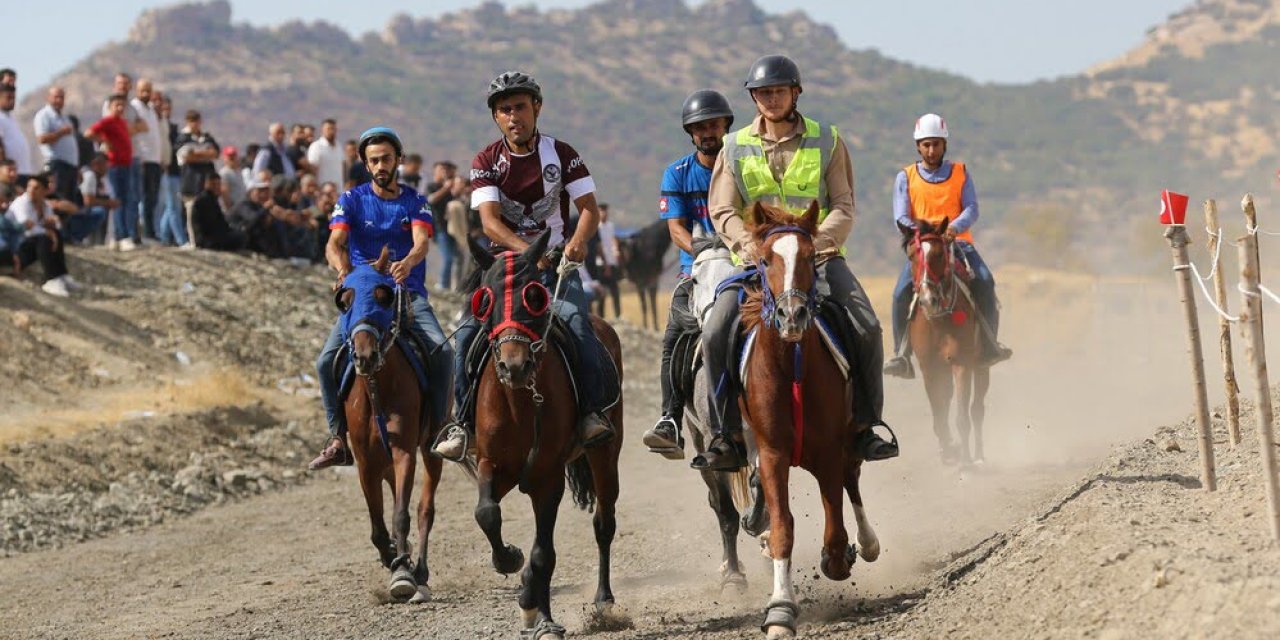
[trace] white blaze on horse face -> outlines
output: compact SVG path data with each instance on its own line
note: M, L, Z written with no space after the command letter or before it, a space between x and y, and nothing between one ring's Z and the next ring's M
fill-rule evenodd
M784 280L783 291L788 291L794 288L795 274L799 248L798 238L793 234L786 234L773 243L773 252L783 258L784 270Z
M790 573L791 563L790 557L783 559L776 559L773 561L774 569L774 587L771 602L782 602L795 603L791 577Z

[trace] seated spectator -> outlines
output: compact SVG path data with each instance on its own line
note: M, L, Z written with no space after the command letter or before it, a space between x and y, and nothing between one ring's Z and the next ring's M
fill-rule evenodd
M222 205L224 211L230 211L232 207L246 197L247 192L246 185L240 165L240 160L237 148L233 146L228 146L223 149L223 166L218 172L221 178L222 190Z
M314 175L303 175L299 183L299 195L296 208L303 210L307 209L313 206L319 194L319 184Z
M221 205L221 200L224 190L221 177L216 173L206 175L204 189L195 199L192 206L192 224L195 247L219 251L235 251L245 248L246 240L244 235L231 227Z
M247 198L236 205L227 216L228 221L232 227L245 236L247 249L271 258L283 258L287 256L283 240L283 224L272 215L272 209L276 205L271 201L270 184L259 181L249 185Z
M240 163L243 181L246 186L246 197L247 195L247 186L256 181L255 177L256 173L253 168L254 161L261 149L259 143L249 143L246 147ZM238 204L238 200L231 205Z
M85 211L94 215L100 215L104 222L111 211L120 206L120 202L116 197L111 184L107 177L108 160L105 154L95 153L88 166L82 171L81 176L80 188L85 207ZM99 223L90 238L93 243L100 244L105 240L105 224Z
M63 242L58 230L60 222L47 201L47 176L37 174L28 179L26 192L13 201L7 214L11 221L21 225L24 230L24 236L18 247L18 263L16 267L19 272L38 260L42 267L44 280L41 289L52 296L67 297L70 290L79 289L80 285L67 272Z
M290 258L304 259L310 261L314 258L313 251L318 224L315 220L305 215L300 205L300 191L297 182L277 175L271 182L272 200L268 208L272 216L280 223L286 255Z
M15 161L8 159L0 160L0 186L7 186L11 189L15 196L19 195L25 190L24 185L19 183Z
M282 123L277 122L269 125L269 138L258 153L253 162L253 167L255 174L265 170L270 171L272 176L281 175L292 179L296 173L296 168L288 153L285 137L286 131Z
M9 185L0 185L0 266L12 266L15 278L20 274L21 266L18 259L18 251L24 235L23 227L7 215L14 195L13 190Z
M333 182L326 182L320 188L316 203L305 213L317 223L316 243L313 252L315 262L325 262L324 251L329 239L329 227L339 194L338 185Z
M345 144L344 150L347 168L345 189L348 190L357 186L370 182L372 177L364 163L360 158L358 152L356 140L348 140Z
M56 192L59 177L51 173L46 173L46 201L59 220L64 239L71 244L81 244L95 235L96 231L105 225L106 213L90 211L84 207L78 189L74 199L65 198Z

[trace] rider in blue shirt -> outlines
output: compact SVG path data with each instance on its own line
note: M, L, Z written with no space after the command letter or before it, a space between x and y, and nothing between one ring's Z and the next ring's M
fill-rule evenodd
M685 400L671 382L670 375L673 345L682 331L677 320L677 309L687 309L692 286L691 273L695 255L694 238L716 236L708 215L707 195L716 158L723 146L723 138L733 124L733 111L726 98L716 91L704 89L693 93L686 100L682 109L682 124L697 150L667 167L663 176L659 206L660 218L668 221L668 229L674 244L679 247L681 271L672 297L667 327L664 337L660 379L662 391L662 416L652 429L644 434L643 441L651 450L672 459L684 458L680 431Z
M339 285L353 269L353 264L369 263L377 260L384 246L388 249L391 262L388 273L409 292L413 319L410 328L433 353L426 364L433 410L437 425L444 421L452 372L452 352L427 297L425 260L434 228L426 198L408 186L396 182L396 169L403 155L402 143L394 131L385 127L376 127L363 132L358 145L360 157L372 176L372 181L353 188L339 197L330 226L331 233L326 250L326 260L337 273ZM308 467L312 470L354 463L345 440L345 415L338 403L338 382L333 371L334 360L345 338L340 320L332 329L317 361L322 397L331 438L323 451Z

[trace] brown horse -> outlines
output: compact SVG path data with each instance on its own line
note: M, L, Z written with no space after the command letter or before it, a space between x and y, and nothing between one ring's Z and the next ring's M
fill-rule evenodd
M385 246L379 259L371 265L360 265L348 276L334 298L347 317L348 345L357 375L344 405L349 436L372 526L371 539L384 565L392 571L390 594L399 600L425 601L430 595L428 588L427 543L435 512L434 500L441 473L441 460L427 455L428 434L441 426L424 424L422 418L429 413L414 370L397 343L397 333L410 323L407 297L387 274L388 252ZM409 511L416 467L415 451L423 455L425 472L418 512L418 555L416 565L410 566ZM383 513L383 481L390 487L394 498L393 517L394 537L388 532Z
M557 562L553 536L560 504L567 482L577 507L595 511L593 523L599 555L598 586L594 601L599 613L608 613L614 601L610 583L610 548L616 530L615 505L619 493L618 461L623 439L621 399L608 413L617 434L610 442L583 450L578 433L578 410L567 365L558 345L549 335L553 294L540 282L537 264L548 244L546 232L522 253L508 252L497 256L475 255L485 273L480 287L472 296L472 310L492 343L490 356L477 381L476 420L476 470L479 497L474 516L491 545L493 567L502 574L516 573L524 563L523 552L503 540L500 500L515 487L529 496L534 513L536 532L528 564L524 569L519 604L523 616L524 636L535 640L563 638L564 628L554 622L551 610L551 578ZM618 381L622 380L620 343L612 327L593 315L593 328L618 367Z
M932 409L933 425L944 462L982 462L984 458L982 429L985 416L985 397L989 388L989 366L982 366L982 338L980 321L970 297L962 289L963 285L957 273L957 261L952 238L946 234L948 220L938 226L918 221L916 231L904 230L904 247L912 266L913 283L917 299L916 309L909 322L909 341L922 370L922 376ZM953 392L958 390L956 424L961 440L957 443L952 437L948 421ZM969 445L971 433L973 447L971 456Z
M743 377L744 393L741 403L744 419L751 425L758 451L758 470L770 519L768 551L774 565L774 589L762 627L771 639L793 637L799 611L791 581L791 557L794 540L794 523L789 504L789 474L794 465L809 471L818 481L826 519L821 570L831 580L846 580L855 558L843 520L843 499L846 491L853 505L858 528L859 553L867 562L877 559L880 546L863 508L858 484L862 460L854 445L856 434L867 427L854 425L852 408L854 390L823 343L814 322L817 307L817 258L812 239L817 229L818 206L815 201L799 218L784 210L757 202L747 212L747 224L759 247L761 287L750 294L741 309L746 330L756 329L753 349Z

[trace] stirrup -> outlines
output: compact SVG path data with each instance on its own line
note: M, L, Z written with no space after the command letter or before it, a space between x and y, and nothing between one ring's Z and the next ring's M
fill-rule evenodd
M678 425L670 415L664 415L654 426L643 434L642 441L650 452L657 453L668 459L681 459L685 458L684 449L684 440ZM668 432L673 438L667 438Z
M882 421L873 424L855 438L855 446L859 453L865 461L876 461L890 459L899 456L898 440L892 428ZM874 432L875 427L883 427L889 431L891 436L891 441L886 441Z
M470 448L470 432L461 420L453 420L440 430L432 444L429 454L437 458L457 463L463 461ZM455 433L460 435L462 441L461 454L455 457L445 455L436 449L445 441L451 439Z
M603 412L596 411L585 414L579 423L579 435L582 440L582 444L584 448L589 448L610 442L615 437L616 429L606 415ZM585 432L585 424L594 417L605 427L603 431L591 438L587 438Z
M734 471L746 466L744 447L727 436L717 436L706 450L696 456L690 463L690 467L696 470L723 471Z
M913 379L915 375L913 366L910 360L907 356L896 356L884 364L883 371L884 374L905 379Z

